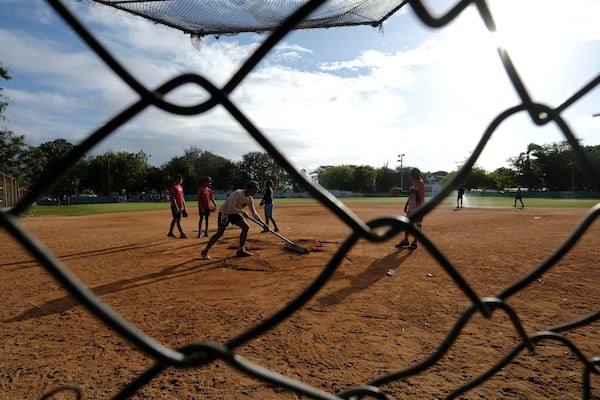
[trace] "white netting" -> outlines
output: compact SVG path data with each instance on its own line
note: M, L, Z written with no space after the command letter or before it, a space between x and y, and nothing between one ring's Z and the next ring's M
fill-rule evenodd
M89 1L109 6L144 17L157 23L161 23L198 36L228 34L243 32L262 32L273 31L291 14L305 4L308 0L136 0L89 0ZM368 25L377 26L406 3L406 0L328 0L299 24L295 29L356 25Z

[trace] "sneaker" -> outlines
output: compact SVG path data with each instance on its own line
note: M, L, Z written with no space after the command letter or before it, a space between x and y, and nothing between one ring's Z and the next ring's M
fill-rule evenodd
M197 236L197 238L200 238L201 236L200 232Z
M167 235L167 237L170 237L175 238L175 235L171 232L170 231Z
M208 235L208 231L206 231L204 235L206 237L210 236Z
M280 229L276 228L275 227L274 232L279 232L279 230Z
M245 257L252 256L252 253L249 252L244 249L239 249L236 254L238 258L239 257Z
M269 232L269 228L268 227L264 227L261 233L267 233Z
M180 236L180 238L183 238L181 239L186 238L187 238L187 237L183 232Z
M415 241L413 241L408 248L410 250L416 250L418 246L417 247L417 242Z
M409 241L405 239L403 240L395 246L398 248L407 247L409 246Z
M209 250L205 249L201 251L201 258L205 260L211 259L210 258L209 254L208 256L208 251Z

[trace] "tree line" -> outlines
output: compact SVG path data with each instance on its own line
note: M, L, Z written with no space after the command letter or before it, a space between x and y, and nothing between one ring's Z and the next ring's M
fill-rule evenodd
M148 155L142 151L135 153L123 151L106 153L81 159L70 172L48 196L58 197L66 195L109 195L121 192L154 195L164 194L176 175L183 175L186 194L194 194L204 176L212 176L215 191L228 192L242 186L251 179L263 182L271 178L275 183L275 190L299 192L305 191L268 153L250 152L243 155L242 160L236 162L193 146L184 150L183 154L174 157L160 167L150 165ZM490 173L479 167L473 167L463 183L467 189L478 189L503 190L507 188L523 187L531 191L596 191L592 181L577 163L571 148L567 141L544 145L530 144L527 150L510 159L511 168L500 168ZM75 147L65 139L58 139L35 146L27 145L24 137L7 130L0 130L0 171L17 178L23 188L36 186L44 171L51 170L56 163ZM347 191L358 193L385 193L402 182L406 188L410 180L410 167L392 169L386 166L379 168L363 165L326 165L309 172L310 177L327 189ZM443 184L453 177L458 171L429 171L421 172L426 182L434 180ZM596 165L600 169L600 146L586 146L585 150Z
M75 166L48 195L54 197L74 195L110 195L123 192L156 195L166 192L176 175L183 175L186 194L194 194L204 176L212 176L215 191L228 192L241 186L251 179L261 182L271 179L275 182L275 190L301 192L305 190L267 153L253 151L243 155L241 161L235 162L196 147L191 146L159 167L149 165L149 155L143 152L109 151L104 154L82 158ZM532 191L591 191L596 190L590 177L578 164L569 142L563 141L544 145L530 144L523 152L508 160L509 166L490 172L476 166L471 169L463 184L467 188L502 190L509 188L522 187ZM38 184L38 180L60 160L76 146L61 138L35 146L27 145L24 135L19 135L5 128L0 128L0 171L17 178L21 187L28 188ZM307 174L326 189L366 193L383 193L403 182L406 188L410 180L410 166L392 169L386 165L380 168L363 165L323 165ZM449 172L443 171L422 171L425 181L435 180L443 184L455 175L457 170ZM585 151L596 166L600 169L600 145L583 147ZM4 113L9 103L0 86L0 121L5 121ZM7 69L0 64L0 76L5 80L11 79Z
M66 196L89 195L108 196L125 193L129 195L144 195L150 198L159 198L164 195L177 175L183 176L186 194L193 194L205 176L209 176L213 179L215 190L226 192L243 186L248 180L253 179L262 182L272 178L277 184L279 189L289 188L302 191L294 185L289 176L267 153L251 152L244 155L241 161L235 162L195 147L185 149L183 155L176 156L160 167L149 165L149 156L144 152L109 151L99 155L82 158L49 194L44 196L60 198ZM26 145L24 135L15 135L12 131L0 131L0 171L17 178L22 187L27 188L39 184L38 180L43 179L44 171L52 170L53 166L68 153L73 150L75 145L61 138L35 146Z

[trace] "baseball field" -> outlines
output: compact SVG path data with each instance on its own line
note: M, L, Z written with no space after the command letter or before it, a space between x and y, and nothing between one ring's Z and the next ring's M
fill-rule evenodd
M460 209L444 204L425 217L423 231L448 262L444 267L424 245L413 251L394 247L404 234L378 244L359 238L321 288L305 304L273 328L235 347L234 352L245 360L331 395L368 383L377 383L381 392L394 399L434 399L454 397L454 392L505 360L488 378L455 396L462 399L569 399L585 397L585 362L599 356L600 328L597 320L552 334L544 331L598 313L600 298L600 227L593 221L577 242L547 270L512 292L504 290L534 271L566 241L590 209L562 208L467 207ZM207 237L197 238L198 213L194 208L182 225L189 239L167 238L170 209L77 216L32 215L19 221L96 296L151 339L170 349L203 342L225 344L261 323L294 300L320 275L353 231L322 204L276 204L275 215L282 235L311 251L305 255L290 251L282 240L252 224L247 246L253 257L234 258L240 230L230 228L211 250L211 260L199 259ZM158 361L97 318L48 273L12 236L2 229L0 263L2 270L0 285L3 298L0 397L8 399L39 399L52 391L58 391L51 399L89 399L114 398ZM310 398L288 388L256 378L234 367L231 360L219 358L197 367L166 367L131 397L143 399L291 399ZM488 316L476 310L471 315L472 301L446 270L450 264L480 299L506 294L504 301ZM402 212L401 203L352 203L347 206L364 221ZM591 373L589 398L600 398L600 376ZM517 327L522 327L534 348L526 349ZM216 230L216 213L209 222L212 233ZM407 373L380 379L401 370Z

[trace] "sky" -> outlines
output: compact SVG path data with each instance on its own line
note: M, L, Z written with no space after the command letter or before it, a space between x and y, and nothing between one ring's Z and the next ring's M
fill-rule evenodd
M502 66L496 46L499 42L507 49L534 101L555 107L600 74L600 2L593 0L489 0L498 29L497 35L490 35L472 4L446 27L434 30L423 25L407 5L384 22L382 29L366 26L292 31L231 94L232 101L298 168L310 172L320 166L349 164L396 168L400 165L431 171L455 171L472 152L489 124L498 114L520 102ZM25 137L27 144L35 146L61 137L76 144L137 99L137 95L103 63L44 0L0 0L0 60L13 79L0 82L9 101L3 127ZM183 32L87 1L63 0L123 66L150 90L178 75L192 72L203 76L222 88L251 54L267 38L267 34L243 33L235 36L205 37L199 50ZM264 151L221 106L208 112L194 117L179 117L154 108L146 109L91 151L91 156L111 151L146 152L152 165L159 167L192 146L238 162L246 152ZM526 151L528 143L547 144L566 139L553 125L535 126L523 112L502 123L475 164L488 171L510 166L508 159ZM584 145L600 145L600 119L592 116L600 111L600 88L596 88L563 112L564 118ZM196 104L207 99L205 91L188 84L167 95L176 104ZM440 14L459 1L426 1L433 13Z

